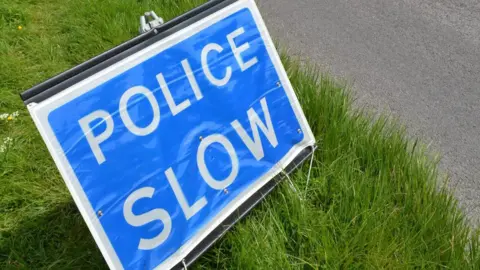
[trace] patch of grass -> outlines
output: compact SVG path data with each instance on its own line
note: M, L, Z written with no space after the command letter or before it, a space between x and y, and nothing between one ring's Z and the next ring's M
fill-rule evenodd
M421 144L407 140L403 128L386 118L374 119L361 111L353 109L348 91L314 69L301 66L294 60L284 56L284 63L320 146L316 152L310 181L307 186L308 163L290 177L299 192L294 192L288 183L284 183L245 219L223 238L192 267L199 269L232 269L417 268L480 269L478 233L470 230L452 195L445 188L438 188L436 164L427 157ZM38 0L1 2L0 6L0 114L19 111L20 115L12 120L0 120L0 145L7 136L14 139L0 156L0 269L106 269L105 264L51 159L18 94L25 89L110 48L136 35L138 27L137 17L146 10L155 9L164 19L169 19L204 2L189 0L176 1L92 0Z

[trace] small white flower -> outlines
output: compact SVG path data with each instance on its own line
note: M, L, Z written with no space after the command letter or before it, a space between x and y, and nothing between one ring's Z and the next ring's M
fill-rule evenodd
M3 143L0 146L0 153L2 153L6 151L13 141L14 140L10 137L7 137L3 139Z
M10 114L6 113L0 114L0 120L9 120L7 121L13 120L17 117L19 116L19 112L17 111L14 112Z

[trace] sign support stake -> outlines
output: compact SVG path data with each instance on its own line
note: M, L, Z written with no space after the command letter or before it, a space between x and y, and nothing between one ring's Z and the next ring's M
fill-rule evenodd
M316 146L315 144L312 150L310 163L308 172L307 176L307 180L305 190L305 198L307 193L307 192L310 179L311 175L311 170L313 166L313 163L315 151L317 147Z

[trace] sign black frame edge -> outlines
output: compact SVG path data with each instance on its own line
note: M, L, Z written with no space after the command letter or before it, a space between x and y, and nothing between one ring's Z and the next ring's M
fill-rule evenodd
M61 92L71 86L139 51L204 18L239 0L211 0L145 33L135 37L70 69L63 72L45 81L34 86L19 95L26 106L31 103L39 103ZM172 269L181 269L192 264L234 226L238 222L244 217L269 194L273 191L276 186L283 180L284 174L278 174L255 193L231 214L193 249L182 261L175 265ZM311 156L315 150L315 146L308 146L302 150L286 168L284 172L286 174L290 174L296 169L303 164L305 160Z

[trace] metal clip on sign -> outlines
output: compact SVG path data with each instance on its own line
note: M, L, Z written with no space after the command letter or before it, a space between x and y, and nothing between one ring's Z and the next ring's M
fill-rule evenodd
M140 17L140 26L139 33L142 34L147 32L158 27L164 23L164 22L163 18L157 16L155 12L153 11L148 11L150 12L145 12L145 14L141 16ZM151 20L147 23L147 18L149 18L150 16Z

